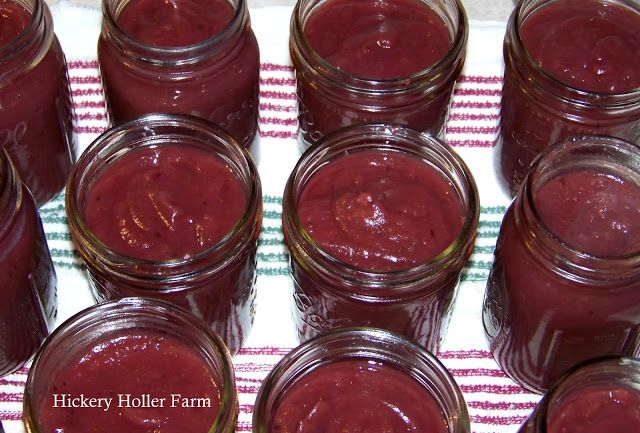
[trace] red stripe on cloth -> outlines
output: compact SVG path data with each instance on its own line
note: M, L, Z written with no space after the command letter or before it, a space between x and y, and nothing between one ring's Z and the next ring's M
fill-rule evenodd
M293 139L297 138L298 134L297 132L281 131L276 131L272 130L266 131L261 129L259 133L261 137L275 138L282 139Z
M260 104L259 105L259 109L265 111L288 112L297 112L297 107L293 106L289 106L278 104L266 103L262 103Z
M471 368L467 369L449 369L452 375L459 377L474 377L479 376L498 377L502 378L507 377L505 373L498 369L476 368Z
M457 350L455 351L443 351L438 353L438 358L445 359L493 359L493 358L490 352L482 350Z
M472 121L493 120L498 120L501 116L498 114L482 114L460 113L451 113L449 116L449 120L458 121Z
M258 121L262 124L276 125L285 126L297 126L298 124L297 118L291 118L285 119L273 117L260 117Z
M236 373L255 373L268 372L272 370L276 363L270 364L258 363L247 362L240 364L234 365Z
M502 92L500 89L493 89L471 88L467 88L457 87L454 91L454 96L500 96Z
M467 75L460 75L457 80L457 82L464 83L490 84L499 84L503 82L502 76L489 76Z
M488 140L446 140L447 144L453 147L476 147L487 148L496 146L496 142Z
M106 114L102 113L81 113L83 114L78 114L77 117L78 119L83 121L96 120L104 120L104 121L108 120L108 118Z
M527 395L531 393L518 385L503 385L483 384L479 384L469 385L461 384L460 387L463 393L487 393L505 395Z
M240 412L245 413L251 414L253 412L254 406L253 404L241 404L243 405L239 405L239 408Z
M537 402L500 402L478 401L467 401L467 406L472 409L487 410L532 410L536 406Z
M77 133L82 134L100 134L104 132L107 128L106 126L104 127L83 126L79 126L74 129Z
M520 425L526 420L528 416L522 415L514 415L512 416L470 416L470 421L473 423L495 425L501 426L514 425Z
M74 108L79 109L88 109L97 108L101 109L106 107L106 105L104 101L82 101L78 102L74 102Z
M90 89L72 89L72 97L87 96L103 96L103 90L100 88L92 88Z
M0 379L0 386L24 386L26 382L26 378L24 379Z
M489 127L475 126L450 126L446 128L446 132L449 133L472 134L481 134L492 135L498 132L499 128L496 126Z
M263 63L260 65L260 69L264 71L285 71L289 72L294 70L293 66L289 65L280 64L268 63Z
M244 432L248 431L252 431L253 425L252 427L252 422L244 422L238 421L236 424L236 432L240 432L240 431Z
M22 412L14 411L0 411L0 420L5 421L20 421L22 418Z
M294 100L298 97L297 96L295 92L268 91L260 91L258 95L262 98L277 99L290 100Z
M68 69L87 69L98 68L99 65L97 60L92 60L90 61L75 61L67 62L67 65Z
M451 106L454 109L489 109L500 108L500 102L493 102L485 101L481 102L469 101L456 101L454 100Z
M15 393L0 392L0 401L4 403L11 402L22 403L23 399L23 392Z
M244 348L240 350L238 355L281 355L279 356L285 355L291 351L294 347L247 347L249 348Z
M266 85L287 86L295 86L296 82L295 79L287 78L273 78L272 77L268 78L260 79L260 85Z
M70 77L70 83L73 84L101 84L101 80L99 76L92 76L78 77L72 76L74 77Z

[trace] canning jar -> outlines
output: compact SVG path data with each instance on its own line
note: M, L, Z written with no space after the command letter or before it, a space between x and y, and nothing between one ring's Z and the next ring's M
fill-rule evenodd
M146 296L169 300L188 309L220 335L234 354L240 349L252 325L254 312L257 243L262 219L262 203L260 179L250 155L228 134L202 119L180 115L155 114L145 116L112 129L99 136L83 154L71 174L67 188L66 207L72 239L86 266L95 297L101 301L133 296Z
M640 59L636 54L640 48L640 3L634 0L587 0L523 0L518 3L508 22L504 43L504 55L505 67L500 118L499 159L499 177L513 195L536 156L546 147L570 136L589 135L608 135L640 143Z
M412 430L442 433L470 433L469 419L465 402L461 392L449 372L430 352L398 335L375 328L346 328L321 335L299 346L284 357L266 377L257 395L253 416L253 433L271 433L281 431L296 431L302 433L317 431L370 431L374 425L378 431L403 431L410 425Z
M75 158L75 150L73 128L73 111L64 55L54 31L52 18L46 3L41 0L10 0L2 3L0 10L0 105L0 144L7 150L18 170L23 181L30 190L38 206L50 200L63 189Z
M457 0L396 0L384 2L358 2L350 0L298 0L294 8L290 28L290 54L296 72L300 130L303 147L314 144L328 133L345 126L366 123L395 123L442 137L454 85L464 63L468 30L468 24L463 4Z
M492 353L504 371L524 387L536 392L543 392L566 371L583 360L603 356L635 356L639 355L640 327L640 147L616 138L588 136L568 139L546 149L534 163L503 220L496 246L494 263L488 280L483 313L485 330Z
M473 249L479 215L479 201L476 185L466 165L450 148L436 138L399 126L368 124L339 130L327 136L303 155L288 179L283 198L283 234L290 256L295 298L294 315L299 337L303 341L329 329L347 326L372 326L394 331L414 339L435 352L445 334L461 272Z
M56 276L43 229L33 198L20 179L6 152L0 147L0 289L0 353L0 376L15 371L29 361L53 327L57 313Z
M598 433L602 432L623 433L640 429L640 369L640 361L632 358L610 358L592 360L573 369L565 375L545 395L520 429L518 433Z
M259 51L256 39L250 25L249 13L245 0L224 1L182 0L170 2L147 0L103 0L102 29L98 44L98 57L110 120L114 126L149 113L159 112L188 114L204 118L227 130L240 144L246 147L251 143L257 129L259 70Z
M149 430L166 433L190 432L197 433L230 433L234 431L238 410L237 394L231 357L222 340L202 323L183 309L162 301L138 298L127 298L90 307L78 313L63 323L47 340L34 360L27 379L24 397L23 419L27 432L108 432Z

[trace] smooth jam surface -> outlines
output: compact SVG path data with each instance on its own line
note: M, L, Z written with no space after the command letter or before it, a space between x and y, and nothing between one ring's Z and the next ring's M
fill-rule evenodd
M196 349L175 337L164 333L141 330L128 333L121 332L106 336L92 344L80 353L73 354L69 360L55 372L39 404L39 421L42 432L88 433L138 432L179 433L189 432L198 433L207 433L217 416L221 406L219 386L210 367ZM62 407L64 403L59 396L56 404L55 394L89 398L113 398L108 409L104 403L99 407ZM194 398L203 400L188 400L203 403L183 408L183 400L176 401L172 394L189 399ZM134 399L144 395L150 397L136 406ZM151 398L156 398L156 404L152 403Z
M563 82L573 87L599 93L621 93L640 88L640 14L611 2L607 3L599 0L562 0L541 8L526 18L521 27L521 37L524 45L534 60L548 73Z
M231 20L235 12L230 3L226 1L196 0L172 0L168 1L148 0L130 0L117 18L118 25L129 35L145 43L152 45L164 47L174 47L191 45L206 40L221 32Z
M370 360L359 359L355 360L344 360L323 365L302 377L284 394L277 405L269 429L269 433L362 433L387 433L416 432L445 433L449 431L446 419L434 397L412 377L392 367Z
M442 19L429 7L419 0L390 0L374 1L328 0L311 15L303 30L309 44L318 54L335 67L360 77L376 79L392 79L410 75L432 66L445 56L452 44L452 38Z
M26 27L31 19L31 14L18 4L11 1L0 2L0 22L2 23L0 26L0 47L4 47L14 40Z
M322 249L331 255L355 267L379 271L406 269L429 261L445 250L454 240L462 228L463 218L460 198L450 181L430 166L415 158L391 152L377 151L361 151L338 158L315 172L303 190L298 202L297 210L303 225Z
M599 385L570 394L561 401L558 407L553 409L548 417L547 428L547 433L624 433L640 431L640 390L622 387L616 388Z
M603 172L592 170L584 170L563 173L546 182L535 194L535 203L541 219L550 230L561 240L573 248L597 256L618 256L640 252L640 186Z
M138 259L161 260L184 258L200 252L215 244L231 231L244 211L246 200L242 184L227 163L212 153L195 147L170 144L156 147L146 147L132 151L112 162L98 174L89 189L84 210L84 217L89 228L101 241L120 254Z

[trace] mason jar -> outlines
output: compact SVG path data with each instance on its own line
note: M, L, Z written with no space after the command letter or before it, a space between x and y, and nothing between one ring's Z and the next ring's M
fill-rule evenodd
M127 298L90 307L69 318L48 338L32 364L26 382L23 405L23 422L28 432L77 431L111 432L136 430L142 428L166 432L187 430L194 433L232 433L239 409L231 356L220 337L186 311L167 302L140 298Z
M635 37L640 31L640 4L635 0L591 1L587 3L573 0L527 0L518 2L508 22L503 48L505 65L500 117L500 133L497 153L499 160L498 176L511 194L515 195L533 160L547 147L567 137L583 135L601 135L614 136L635 143L640 142L640 76L636 72L640 66L635 53L640 46L640 38ZM549 43L536 56L547 55L543 66L531 50L533 43L541 43ZM599 76L610 77L619 87L612 89L598 83ZM537 22L540 34L533 30L525 34L523 28L532 21ZM618 48L625 44L630 44L628 54ZM569 70L564 73L549 69L556 66ZM563 15L565 22L557 23ZM548 15L557 10L552 18ZM575 64L577 70L569 69Z
M599 432L603 431L616 432L634 431L640 428L640 415L637 410L640 405L640 361L633 358L599 358L579 365L568 372L545 394L532 413L521 427L519 433Z
M98 59L111 123L115 126L152 112L181 113L201 117L226 129L244 148L250 145L257 129L259 72L259 48L250 24L249 12L245 0L217 1L210 3L171 3L171 11L162 9L162 2L149 4L141 0L103 0L102 28L98 44ZM197 34L198 30L216 28L218 32ZM227 21L219 23L220 17L226 17ZM123 21L127 15L130 21Z
M461 392L452 376L433 354L399 335L375 328L345 328L323 334L297 347L282 358L262 383L256 399L253 415L253 433L271 433L279 431L298 431L304 433L315 431L360 431L371 429L371 425L386 427L387 431L405 430L409 424L418 431L430 431L436 433L467 433L471 431L466 404Z
M462 270L473 249L479 217L479 198L475 182L468 168L454 151L438 139L401 126L369 124L338 130L304 153L288 179L283 198L283 235L291 260L291 273L294 285L294 317L299 338L303 341L333 328L353 326L373 326L397 332L415 340L435 352L445 335Z
M372 77L363 72L353 73L322 57L310 43L305 32L309 19L335 6L339 10L343 5L333 5L337 1L299 0L295 5L291 19L289 48L296 74L301 144L305 147L316 144L323 136L342 127L366 123L395 123L442 138L454 85L464 63L468 33L468 23L463 4L457 0L416 0L414 5L402 0L381 4L379 14L369 16L372 42L377 31L382 32L376 44L387 44L391 50L415 38L416 34L404 35L406 39L387 40L395 36L385 36L381 30L386 24L379 24L375 19L385 20L385 14L396 14L409 6L431 12L434 23L425 18L421 21L431 28L424 31L434 31L438 25L442 26L450 44L441 57L413 72L400 72L384 78ZM403 20L394 16L396 20L386 25L388 32L402 32ZM353 21L343 24L347 27L355 26L355 20L368 16L356 15ZM333 34L326 34L325 40L340 37ZM413 12L406 12L405 19L411 20ZM356 58L359 53L354 52L351 57ZM413 58L416 53L410 53L409 58ZM402 63L399 58L393 64Z
M75 158L75 148L73 128L73 111L64 53L54 32L52 17L46 3L40 0L12 0L1 3L0 10L2 14L3 40L0 44L0 142L10 155L23 181L30 190L38 206L50 200L63 189Z
M17 170L12 164L5 150L0 147L0 288L0 324L0 376L13 372L29 361L53 328L57 313L56 275L47 244L43 227L32 196L20 179Z
M493 356L508 375L530 391L543 392L570 368L588 359L604 356L638 356L640 352L640 220L640 146L616 138L587 136L567 139L548 148L536 159L502 222L484 300L483 314L485 330Z
M168 300L189 310L219 334L234 354L240 349L252 326L254 313L257 244L262 218L262 199L259 175L251 157L230 135L202 119L180 115L156 114L145 116L107 131L96 139L81 157L71 174L67 188L66 207L72 240L86 266L90 282L96 298L101 301L137 296Z

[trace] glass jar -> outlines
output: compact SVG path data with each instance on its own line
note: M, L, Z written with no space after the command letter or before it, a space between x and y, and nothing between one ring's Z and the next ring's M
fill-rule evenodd
M445 334L462 269L469 257L473 248L479 217L479 200L475 181L463 161L447 146L436 138L400 126L378 125L361 125L339 130L329 135L303 155L288 180L283 197L283 231L285 243L290 253L295 302L294 315L299 337L303 341L329 329L348 326L373 326L397 332L415 340L435 352ZM385 153L413 161L425 170L436 175L450 186L450 195L437 198L454 204L460 213L460 224L452 236L452 241L430 258L421 257L416 263L399 269L366 268L331 254L315 240L303 223L298 209L301 195L317 171L350 155L368 155L364 152ZM407 190L394 193L396 197L411 196L412 192ZM399 204L381 203L388 208L398 208ZM429 222L428 216L418 219L420 225ZM407 179L399 188L407 187L413 182ZM405 173L400 164L395 171ZM397 237L407 237L408 229ZM345 213L355 215L358 209ZM339 200L333 205L326 205L334 209ZM433 226L433 230L444 229Z
M128 431L144 428L156 431L180 431L180 427L195 433L230 433L234 431L238 410L238 402L231 356L220 338L186 311L166 302L137 298L127 298L90 307L74 315L51 334L34 360L26 382L23 407L23 419L26 430L30 432L61 431L92 431L99 432ZM188 399L190 405L184 407L182 398Z
M431 66L408 76L385 79L370 79L355 75L333 66L313 49L305 36L305 26L312 15L324 7L331 7L331 3L326 3L319 0L299 0L294 7L290 28L290 54L296 72L301 138L303 146L313 145L325 135L339 128L364 123L396 123L437 136L443 137L450 101L455 83L464 63L468 30L467 17L462 3L457 0L421 0L426 8L432 9L443 22L450 34L452 44L445 56Z
M0 348L0 376L13 372L30 360L54 325L57 313L56 276L40 218L31 195L20 179L6 152L0 147L0 289Z
M640 416L637 411L640 404L640 360L629 358L594 359L573 369L561 378L545 395L524 424L520 427L519 433L578 433L618 432L637 431L640 427Z
M567 4L573 12L580 11L580 16L585 15L586 2L570 0L525 0L518 3L508 22L504 43L504 57L505 65L500 118L500 136L498 141L499 169L498 177L513 195L529 170L529 166L538 154L550 145L570 136L589 135L603 135L612 136L636 143L640 142L640 85L633 90L604 93L570 85L552 75L538 64L527 49L522 37L522 27L526 20L553 8ZM636 25L640 25L640 4L636 1L615 0L604 2L591 0L588 4L601 4L601 15L605 17L620 8L622 14L637 15ZM575 35L575 44L592 44L593 35ZM562 60L572 49L559 44L557 50L561 50L560 65L570 60ZM613 18L614 23L610 26L625 26L619 19ZM583 29L585 33L591 31L594 24L586 24ZM616 58L610 53L600 56L603 63L610 55ZM602 41L613 49L614 41ZM599 48L593 47L593 55L597 54ZM589 69L593 65L587 64L584 69ZM545 32L551 32L551 28L545 28ZM592 5L590 10L596 15ZM604 72L608 66L602 65ZM614 74L616 68L610 66Z
M31 192L38 206L50 200L63 189L75 158L75 148L72 119L73 111L64 55L54 31L52 18L46 3L40 0L13 0L2 3L0 7L3 32L0 41L0 130L0 143L7 151L16 165L21 177Z
M341 386L348 388L344 400L328 395L318 395L309 399L322 402L325 406L307 407L298 399L296 408L312 412L316 419L309 419L309 424L317 423L302 432L331 423L337 429L346 420L362 429L363 425L358 425L358 408L347 406L360 399L378 400L392 404L403 397L389 390L399 381L408 381L406 387L394 389L403 393L412 393L414 385L422 394L411 400L402 414L407 417L412 407L423 407L423 399L431 397L437 407L440 430L435 427L424 431L445 431L449 433L470 433L470 426L466 405L461 392L451 375L435 356L421 347L398 335L375 328L346 328L321 335L299 346L288 354L276 365L263 382L257 395L253 416L253 432L267 433L274 431L273 424L280 412L279 408L289 393L296 389L311 393L313 389L307 387L310 376L322 370L326 372L346 362L359 362L367 365L355 377L349 372L340 374L342 381L330 381L333 391ZM372 422L386 425L392 411L387 408L378 414L365 411L365 426ZM384 383L386 367L399 375L396 380ZM392 387L383 394L372 392L377 385L384 389L386 385ZM414 421L404 418L405 423ZM398 412L404 407L397 407ZM378 416L375 421L370 418Z
M194 0L185 0L175 3L175 13L165 15L177 20L166 25L177 39L182 34L196 31L198 23L187 20L205 20L209 11L222 9L230 6L234 8L233 16L220 32L202 40L182 46L168 46L154 45L153 40L145 41L126 32L118 22L124 10L130 7L150 7L154 4L143 0L104 0L102 28L98 44L98 57L110 120L114 126L148 113L159 112L188 114L204 118L226 129L236 140L246 147L251 143L257 129L259 72L259 50L255 36L250 26L250 19L245 0L219 1L210 4L199 3ZM171 40L166 31L160 32L146 28L151 39L163 36ZM150 17L146 26L151 26L156 18ZM184 9L184 14L193 13L189 18L182 15ZM140 24L143 32L146 20Z
M66 198L66 207L72 240L87 268L89 279L96 298L100 301L136 296L165 299L188 309L220 335L234 355L240 349L251 328L254 312L257 243L262 219L262 201L260 181L257 170L247 150L240 147L230 135L202 119L180 115L155 114L145 116L112 129L99 136L82 155L70 176ZM169 149L177 145L181 151L175 158L180 162L179 171L194 182L210 174L187 162L187 150L199 152L197 157L223 161L229 174L240 185L238 195L244 195L244 205L239 208L240 216L222 238L176 258L138 256L135 250L120 251L113 248L115 239L98 238L88 224L88 217L93 211L86 206L101 174L140 151ZM202 215L186 210L185 197L212 203L217 198L207 195L209 190L175 190L181 186L153 176L152 182L159 185L152 201L163 223L171 223L170 231L178 232L188 224L198 230L199 235L208 230L205 218L214 219L214 215ZM160 230L146 214L138 207L139 203L117 202L118 196L105 196L109 206L125 208L125 214L112 216L117 222L123 218L146 227L153 233ZM147 177L140 177L114 191L129 200L125 194L151 187L141 182ZM224 185L220 179L197 184ZM185 175L185 170L191 170L191 175ZM115 170L105 179L116 175ZM114 222L104 219L106 225ZM189 218L180 218L185 213Z
M640 203L640 147L618 139L605 137L582 137L569 139L546 149L535 162L504 218L497 242L493 266L488 280L483 309L484 325L491 352L504 371L525 388L538 393L548 389L563 373L582 361L601 356L637 356L640 352L640 229L633 226ZM584 210L583 216L577 215L573 210L575 205ZM626 190L613 189L616 185L628 185ZM568 193L559 188L567 185Z

